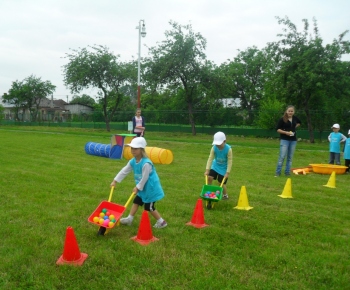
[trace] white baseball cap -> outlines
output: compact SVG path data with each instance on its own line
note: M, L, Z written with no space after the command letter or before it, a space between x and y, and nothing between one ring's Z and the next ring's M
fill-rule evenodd
M340 125L336 123L337 124L335 124L331 127L332 129L335 128L339 129L340 127Z
M226 137L224 133L222 132L218 132L214 134L214 139L212 145L221 145L226 139Z
M133 139L132 139L131 143L125 145L132 147L133 148L145 148L147 144L145 138L143 137L137 137Z

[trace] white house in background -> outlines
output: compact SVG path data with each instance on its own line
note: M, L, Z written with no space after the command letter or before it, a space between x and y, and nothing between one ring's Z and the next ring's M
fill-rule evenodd
M76 103L78 104L65 104L64 107L67 112L68 110L70 114L82 114L80 113L88 114L92 112L93 111L93 107Z
M65 121L67 116L73 114L88 114L93 112L93 107L81 104L69 104L65 102L65 101L61 99L55 100L53 98L49 99L45 98L40 101L39 108L40 115L42 116L42 120L46 121L47 120L58 120ZM4 118L10 120L15 118L14 109L15 106L7 102L3 103L2 99L0 97L0 103L4 108ZM23 120L26 121L30 121L30 114L28 110L26 110ZM21 117L23 113L21 109L20 114Z
M236 98L237 99L231 98L223 98L225 99L221 99L221 101L223 105L225 108L228 107L239 107L240 105L240 99Z

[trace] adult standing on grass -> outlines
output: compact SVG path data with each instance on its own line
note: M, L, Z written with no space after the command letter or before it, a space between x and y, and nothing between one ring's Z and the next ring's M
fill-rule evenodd
M208 184L212 184L212 180L217 180L221 184L223 179L225 179L223 186L223 199L228 199L226 184L231 170L232 164L232 149L230 145L226 144L226 135L222 132L217 132L214 136L213 145L211 149L209 157L206 165L206 169L204 175L208 177Z
M282 168L285 158L287 157L285 169L285 175L289 177L292 164L292 161L296 146L297 142L296 133L296 128L301 125L301 121L294 115L295 111L295 106L289 105L286 109L282 118L278 122L276 128L277 131L280 135L280 148L277 166L275 174L275 177L281 176Z
M136 186L132 189L136 196L133 201L133 204L128 217L120 219L120 223L126 225L131 225L139 206L144 206L144 210L149 211L151 214L157 221L154 227L157 228L163 228L167 226L167 222L163 219L155 207L156 202L164 197L164 192L155 168L145 152L145 148L147 144L145 139L142 137L136 137L126 146L131 146L131 152L134 157L127 164L115 177L110 185L114 187L119 183L132 171L134 172L134 178Z
M135 115L132 119L133 125L133 134L136 134L138 138L139 137L144 137L145 126L145 122L144 117L141 116L141 109L137 109L135 113Z
M335 161L336 165L341 165L340 158L340 144L341 142L345 142L347 138L343 134L339 132L340 128L340 124L335 124L330 128L334 131L328 136L328 139L330 143L329 152L330 150L329 164L334 164Z

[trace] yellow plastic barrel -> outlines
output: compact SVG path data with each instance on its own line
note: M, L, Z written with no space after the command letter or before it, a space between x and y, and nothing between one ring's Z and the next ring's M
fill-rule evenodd
M168 164L172 163L173 159L173 154L171 150L155 147L146 147L145 150L150 160L155 164ZM123 157L128 160L132 159L134 157L131 153L131 149L129 146L125 146L124 149L123 153Z

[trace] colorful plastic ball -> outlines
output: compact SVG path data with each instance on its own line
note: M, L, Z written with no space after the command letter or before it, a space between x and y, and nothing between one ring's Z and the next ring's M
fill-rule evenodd
M110 222L116 223L116 219L114 218L110 220L112 221Z
M109 222L109 220L104 220L103 225L104 226L108 226Z
M95 216L93 219L93 222L98 223L99 221L99 217Z
M103 225L101 224L103 224L105 220L101 218L100 220L99 218L99 224Z
M102 211L99 215L99 216L103 218L105 215Z
M107 209L107 212L105 214L108 216L111 214Z
M110 214L109 217L110 220L114 219L116 217L112 214Z
M114 226L114 222L110 221L108 225L108 227L113 227Z
M110 218L106 215L102 218L105 220L109 219Z
M107 212L107 209L103 208L105 209L102 209L102 212L105 213Z

